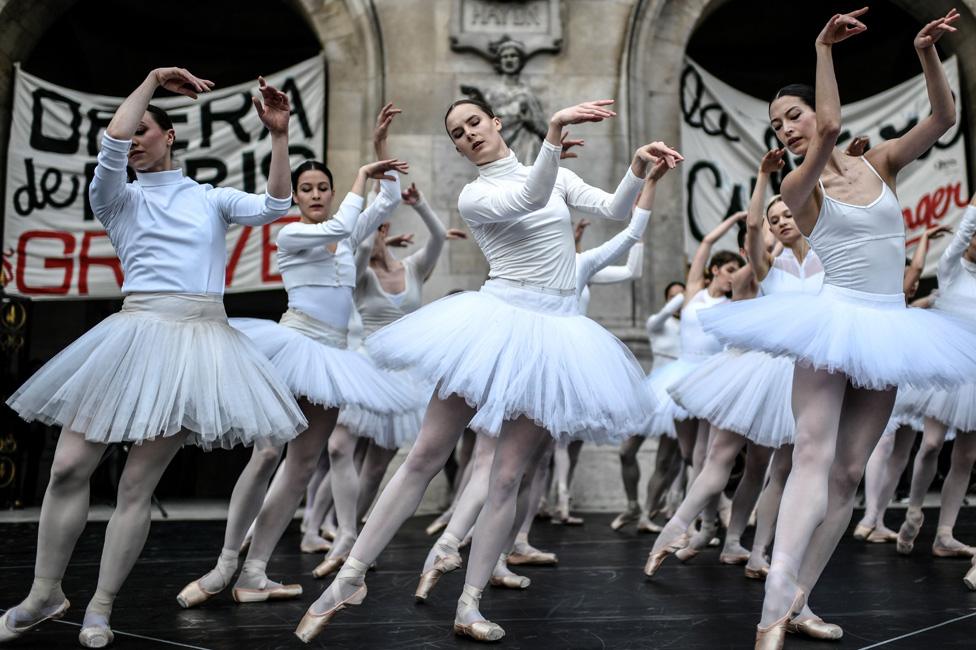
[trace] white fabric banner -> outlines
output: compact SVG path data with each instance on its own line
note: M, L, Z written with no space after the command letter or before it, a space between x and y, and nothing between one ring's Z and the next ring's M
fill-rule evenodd
M88 204L87 187L95 167L100 138L122 98L89 94L53 85L21 70L17 65L13 113L7 161L2 282L6 293L36 299L112 298L121 296L122 272L115 251ZM237 188L251 192L264 192L272 142L252 107L251 96L257 94L257 81L214 90L195 101L185 97L164 97L152 101L170 114L177 134L173 157L187 175L200 182ZM268 82L288 94L293 108L288 139L292 164L307 158L324 159L326 93L324 60L319 56L265 77ZM227 234L227 292L239 292L282 287L275 259L274 237L281 224L298 219L290 215L264 227L231 226Z
M745 94L720 81L686 57L681 83L683 178L685 190L685 231L686 253L691 258L703 236L728 216L747 207L760 159L765 152L779 145L768 123L768 102ZM910 255L923 231L935 225L955 226L961 218L970 196L966 170L966 152L959 117L955 126L925 155L901 171L898 177L897 193L903 212ZM868 135L873 146L903 133L931 111L923 75L919 75L877 95L842 107L843 130L838 143L842 147L855 136ZM945 237L932 241L924 276L934 276L939 257L951 238ZM956 57L943 62L951 89L959 98L959 75ZM737 250L734 228L715 248ZM780 178L773 178L773 191L778 191ZM784 175L795 164L788 160Z

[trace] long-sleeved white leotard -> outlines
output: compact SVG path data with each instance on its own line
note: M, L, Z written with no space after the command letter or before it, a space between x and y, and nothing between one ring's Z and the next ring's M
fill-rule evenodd
M89 194L92 210L104 227L120 259L124 273L122 292L126 294L141 292L222 294L225 286L226 260L226 231L230 224L262 225L283 216L291 205L291 197L278 198L265 194L251 194L231 188L216 188L185 177L180 169L148 173L138 172L136 182L127 183L126 168L131 140L117 140L104 133Z

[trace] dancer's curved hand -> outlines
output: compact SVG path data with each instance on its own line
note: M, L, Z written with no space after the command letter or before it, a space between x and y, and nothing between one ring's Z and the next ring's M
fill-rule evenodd
M445 239L450 240L468 239L467 232L461 229L455 228L450 228L446 230Z
M759 173L764 174L771 174L782 170L785 164L785 148L778 148L766 152L761 159L759 166Z
M422 199L421 193L416 187L414 183L411 183L409 187L402 191L401 196L403 203L412 206L417 205Z
M560 159L578 158L578 154L570 151L571 148L584 146L584 140L580 139L569 140L569 131L563 133L561 140L562 146L562 150L560 154Z
M817 38L817 44L831 45L838 43L867 29L866 25L857 18L868 11L868 7L864 7L858 10L844 14L836 14L831 17Z
M959 31L950 24L959 19L960 15L958 11L953 8L945 16L930 22L923 27L916 36L914 40L914 47L918 50L923 50L933 46L941 37L947 33Z
M396 247L403 248L412 245L414 240L414 233L405 233L388 237L385 240L385 244L389 247Z
M409 166L407 162L396 159L389 159L368 163L360 168L360 173L369 179L394 181L396 178L388 173L394 171L403 174L408 173Z
M252 102L258 115L262 122L272 134L286 134L288 130L288 124L291 112L289 99L287 95L276 88L268 84L264 78L258 76L259 88L262 98L252 97Z
M938 239L946 235L950 235L954 232L951 227L944 225L940 225L927 229L922 235L930 240Z
M635 156L639 161L645 165L652 165L656 163L657 159L663 159L665 163L671 169L675 168L678 164L684 160L683 156L676 150L661 142L655 141L637 149Z
M615 102L611 99L586 102L562 109L553 114L550 123L561 128L574 124L589 122L598 122L616 116L615 112L608 108Z
M396 107L394 103L390 102L383 106L377 116L373 134L373 140L375 144L387 140L389 127L394 119L398 114L402 113L402 109Z
M214 86L214 82L196 77L184 68L174 67L153 69L152 75L158 85L168 90L194 99L198 99L198 93L210 92Z
M870 136L862 135L852 139L845 150L846 155L854 157L861 157L870 147Z
M646 180L656 182L666 174L671 168L668 164L665 158L661 157L662 158L654 158L651 164L651 168Z

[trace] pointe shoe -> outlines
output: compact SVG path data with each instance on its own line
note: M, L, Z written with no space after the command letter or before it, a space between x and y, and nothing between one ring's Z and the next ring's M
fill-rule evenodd
M490 585L494 587L523 590L528 588L531 584L531 580L527 577L518 575L506 575L504 576L492 576L490 579Z
M787 626L791 619L802 609L805 598L805 594L801 590L795 597L792 605L784 616L765 628L757 626L755 646L755 650L782 650L785 642L785 638L787 631Z
M327 553L331 548L331 544L322 537L322 541L309 542L303 539L300 544L300 552L307 554Z
M906 518L899 530L897 535L896 550L899 554L906 555L911 554L916 539L924 522L924 516L920 511L917 523L909 521L907 513Z
M232 591L232 595L235 602L240 603L250 603L263 602L271 600L282 600L295 599L299 597L303 594L303 587L299 584L289 584L266 588L246 588L234 587Z
M426 602L430 592L444 574L455 570L461 567L462 561L460 555L438 556L431 568L427 571L422 573L417 587L415 591L415 598L417 602Z
M615 519L611 522L610 526L612 530L616 531L631 523L638 521L640 518L641 514L639 509L635 510L627 510L617 515Z
M868 537L874 530L874 526L869 526L858 524L855 528L853 532L853 536L855 540L861 541L865 541Z
M90 626L81 628L79 635L79 642L83 647L90 648L103 648L113 643L114 639L114 634L110 627L94 626Z
M765 566L758 569L751 568L747 566L744 569L744 576L748 579L764 581L768 575L769 571L769 568Z
M55 611L48 615L42 617L36 621L28 625L21 627L12 627L9 622L10 615L14 608L8 609L0 618L0 643L12 640L19 637L39 625L49 620L57 620L62 618L70 606L70 602L66 599L57 607Z
M934 557L945 558L956 558L960 557L971 558L976 554L976 548L969 546L963 546L956 548L949 548L933 545L932 550L932 554Z
M973 563L971 569L967 572L964 578L964 582L968 589L972 591L976 591L976 557L973 557Z
M199 580L195 580L183 588L176 598L177 602L182 608L187 609L195 607L205 602L216 595L221 592L209 592L201 586Z
M801 634L814 639L823 640L840 640L843 636L843 629L838 625L825 622L818 617L797 622L791 620L786 627L786 631L791 634Z
M487 620L474 622L470 624L465 624L455 621L453 628L455 634L461 636L467 636L477 641L488 642L493 642L502 639L505 635L504 629L500 626Z
M351 606L357 606L362 603L367 593L366 584L359 587L351 596L341 601L329 610L320 614L314 613L309 609L302 618L294 633L304 643L309 643L322 632L334 616L341 610Z
M312 574L317 579L323 578L339 570L346 560L347 556L343 555L341 556L327 557L313 569Z
M729 565L742 565L748 562L750 555L747 553L744 554L740 553L723 553L720 554L719 559L720 564Z
M508 554L506 564L513 566L527 565L544 566L553 566L558 564L558 556L554 553L542 551L534 549L527 553L512 552Z
M644 572L647 577L653 577L663 562L668 556L673 554L682 549L687 540L687 534L682 534L679 538L659 551L650 553L648 559L645 564Z
M875 529L866 537L865 542L873 544L884 544L897 542L898 536L894 531L880 531Z
M637 525L637 532L640 534L658 534L663 530L663 526L656 524L649 516L641 516L641 517Z

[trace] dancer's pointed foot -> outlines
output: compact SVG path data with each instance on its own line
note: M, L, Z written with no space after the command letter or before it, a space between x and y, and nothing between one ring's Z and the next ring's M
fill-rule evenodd
M22 604L7 610L0 618L0 644L17 638L46 621L55 620L62 618L70 606L70 603L59 590L57 594L52 595L51 602L42 604L38 607L28 609Z
M658 538L645 564L644 572L647 577L653 577L663 562L669 555L673 555L687 544L689 540L688 534L682 532L685 527L680 525L671 526L671 531L667 525ZM678 531L677 536L670 534L674 531ZM666 540L671 537L670 543Z
M526 541L522 542L516 541L512 552L507 555L507 564L514 566L530 565L539 566L554 566L558 564L558 556L554 553L540 550L534 547Z
M972 565L970 569L966 574L964 578L964 582L968 589L972 591L976 591L976 556L973 557Z
M508 568L506 563L507 555L501 554L493 570L490 580L490 585L494 587L501 587L511 589L526 589L531 585L531 580L527 577L516 574Z
M461 567L462 559L458 551L459 540L450 533L444 533L431 550L428 555L425 565L415 592L415 599L419 602L425 602L429 596L430 592L442 576Z
M781 600L780 596L792 589L794 594L790 605L786 606L786 612L780 617L773 620L767 625L760 624L757 628L755 650L782 650L785 640L788 624L795 615L802 610L805 599L805 593L796 586L794 581L790 579L781 579L778 573L770 573L767 579L766 602L772 595L775 602ZM768 604L764 602L763 619L771 618ZM774 581L780 584L776 588L769 585ZM770 592L782 592L779 594L774 594Z
M898 537L898 533L890 529L883 525L880 525L870 532L866 538L866 542L874 544L880 544L893 543L897 542Z
M742 565L747 563L751 554L749 550L744 547L737 541L730 541L727 539L725 544L719 557L719 563L729 565Z
M868 523L862 520L855 527L853 534L854 539L861 541L865 541L874 530L876 526L872 523Z
M649 514L642 514L637 525L637 532L643 534L657 534L661 532L664 527L653 520L653 514L647 513Z
M957 557L971 558L976 556L976 548L967 545L954 538L951 529L940 530L933 543L932 550L933 556L942 558Z
M425 531L428 536L432 536L436 535L445 529L450 521L453 511L451 508L441 513L431 524L426 527Z
M843 630L839 625L828 623L824 621L810 610L809 607L805 606L795 617L793 617L787 625L786 629L788 633L802 635L819 640L840 640L843 636Z
M338 612L351 606L357 606L361 604L367 594L367 587L363 584L354 588L349 595L343 597L330 595L329 598L335 603L329 606L320 606L320 602L332 588L328 589L306 612L295 631L295 635L304 643L309 643L324 630L332 619Z
M478 641L487 642L497 641L504 637L505 631L498 625L489 621L482 616L479 609L482 590L466 584L458 602L454 624L454 631L456 635L466 636Z
M175 598L182 608L190 608L200 605L229 587L237 570L239 561L237 551L225 548L221 552L214 568L202 577L186 585Z
M304 534L300 543L300 550L302 553L311 554L326 553L330 550L332 546L331 542L315 532L310 531Z
M610 526L612 530L619 530L629 524L640 520L642 513L639 504L636 502L630 502L626 510L617 515L615 519L611 522Z
M351 533L341 533L334 541L332 546L326 558L314 568L312 573L315 578L320 579L336 572L343 565L356 541L356 535Z
M899 529L896 547L898 554L908 555L913 551L914 544L924 520L924 515L921 509L909 507L907 511L905 520Z
M744 567L744 574L747 579L758 580L765 580L769 571L769 564L765 557L761 554L752 554Z
M107 617L101 614L90 610L86 612L79 635L79 642L83 647L90 648L102 648L111 644L114 640L114 634L111 628Z
M686 562L694 558L703 550L707 547L713 545L713 541L717 532L717 525L713 522L703 523L701 529L690 538L689 542L675 553L675 557L682 562Z
M233 599L238 603L247 603L264 602L270 600L284 600L297 598L302 595L303 591L301 584L283 584L270 580L265 573L267 563L263 561L246 560L242 571L237 580L232 591Z

